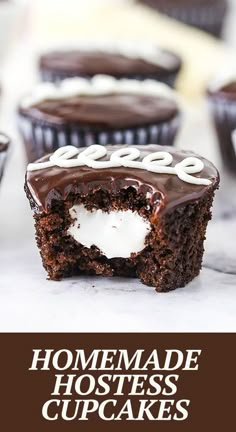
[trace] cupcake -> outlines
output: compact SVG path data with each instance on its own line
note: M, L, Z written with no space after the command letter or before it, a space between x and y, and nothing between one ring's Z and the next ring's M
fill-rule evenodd
M180 124L180 111L175 92L165 84L150 80L141 81L124 79L118 80L108 76L95 76L92 80L80 78L73 78L62 81L59 86L51 83L42 83L28 96L23 99L19 107L19 123L26 147L29 161L33 161L65 145L74 145L79 148L96 143L103 145L126 144L146 144L150 142L162 145L172 145Z
M213 35L213 36L220 37L222 33L225 16L227 11L228 1L226 0L138 0L173 18L191 26L196 27Z
M218 187L219 177L217 170L209 161L191 152L176 150L168 146L163 152L163 147L156 145L136 146L128 147L123 145L106 147L98 145L80 149L72 146L62 147L53 154L28 165L25 184L25 190L34 214L37 244L40 250L43 264L50 280L59 280L65 277L84 274L93 274L107 276L137 277L145 284L153 287L160 292L168 291L184 286L196 277L200 272L204 248L204 242L207 224L211 217L211 208L215 191Z
M0 181L1 181L3 174L4 169L6 161L7 153L9 146L9 142L10 144L9 138L5 135L1 133L0 134Z
M221 153L225 168L227 168L231 173L236 174L236 69L235 72L230 72L215 80L209 85L208 92L208 98L219 142Z
M120 43L115 44L103 43L81 45L74 49L63 49L49 52L42 55L39 61L39 67L41 75L44 81L58 82L66 78L79 77L91 78L96 75L101 74L109 75L118 79L122 78L139 79L137 80L152 79L157 80L173 86L181 67L181 61L179 57L173 53L155 46L149 44L131 43Z

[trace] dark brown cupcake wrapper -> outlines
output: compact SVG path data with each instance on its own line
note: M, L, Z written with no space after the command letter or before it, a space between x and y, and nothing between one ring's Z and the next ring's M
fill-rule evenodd
M7 158L10 143L10 139L5 135L1 133L0 134L0 181L1 181L3 174ZM2 144L1 141L1 136L3 136L8 140L7 143Z
M220 147L222 158L226 168L235 174L236 174L236 139L234 143L233 137L233 133L236 129L236 101L230 101L225 99L221 97L213 96L209 96L208 101L209 99L210 108L212 113Z
M120 130L105 131L95 131L87 127L79 127L75 125L69 125L65 126L59 125L52 125L39 121L35 121L25 116L20 116L19 121L19 127L24 141L29 163L49 153L53 152L58 148L67 145L73 145L77 147L85 147L93 144L110 145L120 144L137 145L156 144L173 146L174 141L180 125L181 116L177 115L176 117L168 121L144 127L140 127Z
M6 161L7 153L6 149L5 151L1 151L0 154L0 181L1 181L3 174L4 169Z
M118 76L114 76L114 78L119 79L134 79L139 81L143 81L147 79L150 79L161 82L168 85L173 88L175 84L180 69L174 72L167 72L164 74L141 75L137 75L127 76L127 75L116 77ZM49 69L41 69L40 72L42 80L46 82L60 83L63 80L69 78L82 77L80 78L92 79L93 76L85 75L80 75L72 73L68 73L48 70Z
M228 7L227 6L227 1L220 2L211 2L213 3L208 5L205 3L202 5L187 5L187 7L175 6L177 7L169 7L169 5L164 3L157 7L160 11L175 19L185 23L185 24L196 27L209 33L217 37L221 36L223 28L224 19L226 15Z

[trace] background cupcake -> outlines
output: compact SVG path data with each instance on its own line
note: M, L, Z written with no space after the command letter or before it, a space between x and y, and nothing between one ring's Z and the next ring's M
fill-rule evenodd
M179 127L180 119L180 111L175 92L165 84L150 80L140 82L135 80L117 80L109 76L96 76L91 80L79 78L74 78L62 81L60 85L45 83L38 86L28 97L24 98L19 108L20 127L27 150L28 160L32 161L64 145L74 145L78 147L84 147L95 143L104 145L111 144L142 144L157 143L161 145L172 145Z
M232 71L211 83L208 90L208 97L212 114L220 146L222 157L225 167L229 169L232 173L236 174L236 71Z
M221 36L223 27L224 19L226 15L228 2L225 0L140 0L141 2L146 4L173 18L212 34L213 35L219 37Z
M0 181L1 181L5 165L7 154L7 153L9 146L9 142L10 142L8 137L1 133L0 134Z
M157 80L173 86L181 67L181 61L179 57L170 51L164 50L152 44L144 44L128 42L112 43L89 43L81 45L76 48L60 49L48 52L40 56L39 64L40 72L43 80L56 82L66 78L75 77L82 77L91 78L95 75L100 74L110 75L118 79L123 78L127 78L143 80L149 78Z

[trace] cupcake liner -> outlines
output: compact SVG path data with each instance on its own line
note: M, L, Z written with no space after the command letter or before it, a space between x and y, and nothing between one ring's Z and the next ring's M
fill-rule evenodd
M231 101L215 96L209 96L209 101L210 107L213 117L218 138L222 157L225 167L235 174L236 174L236 137L234 131L236 131L236 101Z
M0 181L1 181L3 174L4 169L7 155L7 150L3 151L0 151Z
M139 81L143 81L149 79L161 82L168 85L173 88L175 87L175 83L180 69L174 72L167 72L164 74L141 75L125 75L117 77L118 76L112 76L116 79L134 79ZM59 83L65 79L79 77L88 79L92 79L94 76L77 74L67 72L67 73L63 72L53 71L42 69L40 71L41 78L44 82L48 82Z
M223 1L218 1L212 2L208 5L207 3L196 5L188 5L185 7L179 5L175 7L169 5L164 2L160 2L161 4L152 3L152 1L144 1L151 6L155 6L159 11L171 17L188 25L196 27L213 35L217 37L221 36L223 28L224 20L227 10L227 1Z
M85 147L93 144L110 145L120 144L135 145L157 144L164 145L173 145L175 137L180 125L180 115L177 115L176 117L168 121L143 127L138 127L119 130L113 130L95 131L88 127L79 127L75 125L53 125L40 121L36 121L24 116L20 116L19 121L19 127L25 144L28 161L32 162L48 153L52 153L58 148L67 145L73 145L77 147Z
M9 140L5 145L5 141L3 145L1 142L1 136L3 136L1 133L0 134L0 181L1 181L3 174L6 162L7 156L9 145ZM4 136L5 138L8 138L5 135Z

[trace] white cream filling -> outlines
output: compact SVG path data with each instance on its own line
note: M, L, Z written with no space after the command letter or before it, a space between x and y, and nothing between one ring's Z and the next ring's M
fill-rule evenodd
M89 96L87 97L119 94L125 93L132 94L141 94L159 97L171 100L177 101L177 96L175 91L165 84L154 80L150 80L150 79L142 81L127 79L118 80L108 75L96 75L91 80L83 78L71 78L63 80L58 86L52 83L41 83L36 86L30 95L24 98L21 105L24 109L47 100L61 100L67 98L79 96Z
M103 212L101 209L97 210L89 211L82 205L74 205L69 211L74 223L69 227L68 232L77 242L88 248L94 245L109 259L114 258L129 258L132 253L140 253L145 247L145 240L147 235L151 229L150 223L137 213L130 210L124 211L112 211L109 213Z

